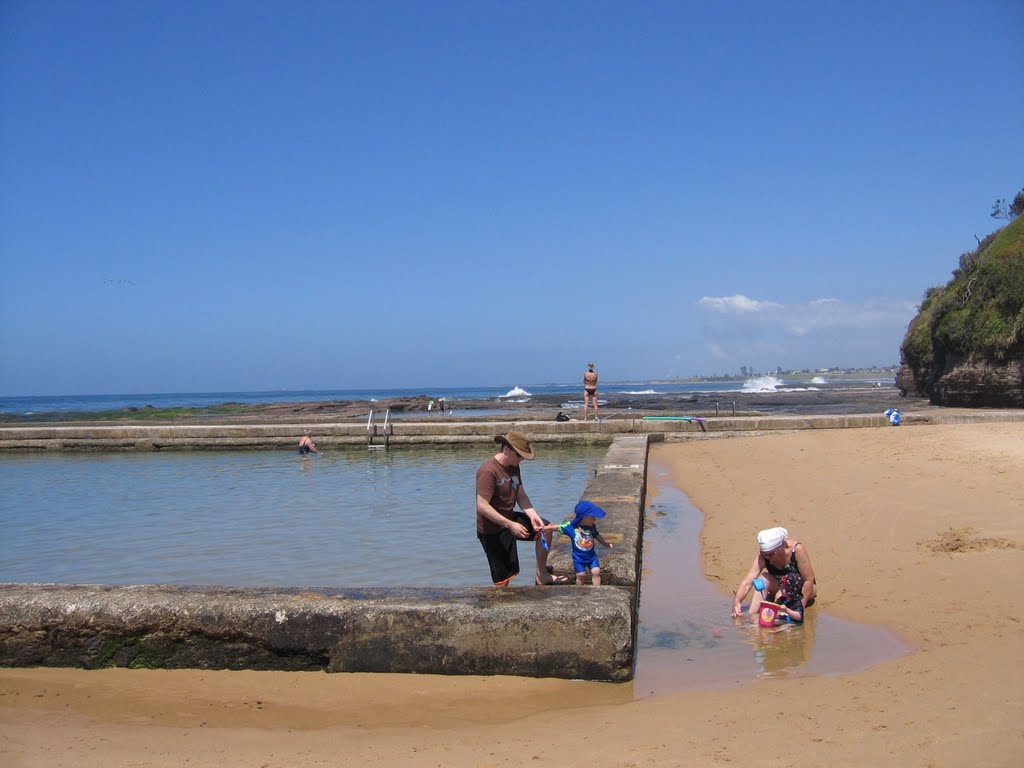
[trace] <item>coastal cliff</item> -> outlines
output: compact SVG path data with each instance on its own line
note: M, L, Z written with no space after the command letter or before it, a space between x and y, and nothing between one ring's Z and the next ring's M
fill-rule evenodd
M932 404L962 407L1024 407L1024 215L980 241L976 251L963 254L950 282L944 287L929 288L918 314L911 322L901 346L901 368L895 381L902 394L928 397Z

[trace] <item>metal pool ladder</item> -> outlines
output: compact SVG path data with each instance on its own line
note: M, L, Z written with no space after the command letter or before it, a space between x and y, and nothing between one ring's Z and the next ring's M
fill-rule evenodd
M390 438L393 434L393 425L390 421L390 408L388 408L385 413L383 425L376 424L373 419L374 413L372 409L370 410L367 426L368 436L368 448L372 450L386 450L389 446Z

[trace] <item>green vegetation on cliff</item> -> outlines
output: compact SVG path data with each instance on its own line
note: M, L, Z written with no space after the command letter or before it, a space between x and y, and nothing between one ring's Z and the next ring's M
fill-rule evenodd
M947 286L928 288L918 315L912 321L901 347L903 361L912 371L918 391L928 394L935 380L955 367L966 365L1004 365L1024 358L1024 215L982 240L975 251L961 255L959 264Z

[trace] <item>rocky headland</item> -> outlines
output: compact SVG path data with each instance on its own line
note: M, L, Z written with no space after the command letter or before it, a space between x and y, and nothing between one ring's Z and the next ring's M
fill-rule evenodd
M901 367L895 383L903 394L927 397L932 404L944 406L1014 408L1024 407L1024 215L982 240L975 251L963 254L947 285L928 289L918 314L911 322L901 347Z

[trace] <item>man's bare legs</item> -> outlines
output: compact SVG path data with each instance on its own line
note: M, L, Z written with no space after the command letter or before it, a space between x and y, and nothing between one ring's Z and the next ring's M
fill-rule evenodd
M564 576L556 576L549 572L547 562L552 536L551 531L544 531L539 534L535 542L536 562L535 584L540 585L562 584L568 582L568 578Z

